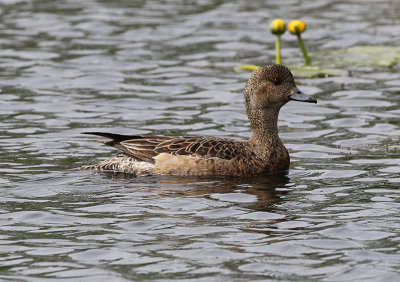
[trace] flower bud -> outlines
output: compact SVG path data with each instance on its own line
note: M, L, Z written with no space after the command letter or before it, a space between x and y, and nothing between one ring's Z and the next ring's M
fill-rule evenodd
M303 21L297 20L293 20L288 24L288 28L291 33L295 35L298 35L304 32L306 28L306 23Z
M270 29L271 33L275 34L276 35L280 35L284 33L286 29L284 21L280 19L276 19L272 21L270 25Z

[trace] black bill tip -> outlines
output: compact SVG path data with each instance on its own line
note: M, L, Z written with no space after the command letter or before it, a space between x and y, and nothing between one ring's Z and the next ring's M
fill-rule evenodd
M311 103L317 103L317 101L316 99L305 94L300 90L296 87L294 87L293 90L292 94L291 94L289 99L295 101Z

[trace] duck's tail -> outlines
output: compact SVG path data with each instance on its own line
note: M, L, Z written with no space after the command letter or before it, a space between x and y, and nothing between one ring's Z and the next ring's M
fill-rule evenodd
M88 139L91 141L103 143L110 146L114 146L114 145L124 141L126 140L135 139L143 139L143 136L137 135L126 135L110 133L102 132L84 132L80 134L84 134L100 136L105 138L107 139Z

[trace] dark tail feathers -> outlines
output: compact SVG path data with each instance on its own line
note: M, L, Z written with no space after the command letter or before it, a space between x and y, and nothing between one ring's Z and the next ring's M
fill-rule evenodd
M126 135L110 133L102 132L84 132L80 134L86 134L99 136L104 137L111 140L101 140L101 142L107 145L114 146L114 145L126 140L133 139L141 139L144 137L137 135Z

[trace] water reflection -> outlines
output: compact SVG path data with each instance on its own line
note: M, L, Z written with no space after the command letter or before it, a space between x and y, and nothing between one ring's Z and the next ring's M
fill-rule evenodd
M147 191L156 192L161 196L166 197L203 197L237 204L245 208L257 211L271 211L273 205L279 203L284 195L290 191L287 186L291 179L286 172L267 175L249 178L225 177L176 177L172 176L158 177L150 177L134 178L122 173L105 173L105 177L121 183L125 183L127 188L131 187L128 182L151 183L157 184L147 188ZM132 191L136 191L138 184L132 185ZM139 190L143 191L143 187Z

